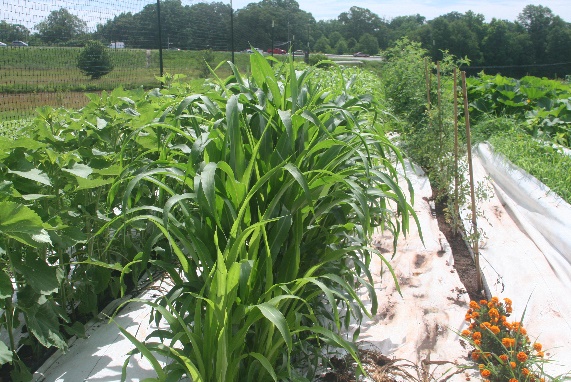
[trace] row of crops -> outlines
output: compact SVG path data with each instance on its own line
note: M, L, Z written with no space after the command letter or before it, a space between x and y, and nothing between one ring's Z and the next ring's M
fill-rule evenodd
M100 308L158 272L166 272L175 285L165 297L153 304L155 320L165 319L170 330L152 332L146 345L134 341L138 351L150 359L160 380L174 380L183 375L202 381L257 381L313 377L327 347L343 348L356 357L356 347L341 334L349 324L375 312L377 304L368 267L372 256L383 256L368 245L374 227L381 226L398 234L407 231L413 211L398 185L394 161L402 160L400 152L388 141L377 118L378 105L369 97L356 94L354 84L364 81L349 70L295 69L294 63L272 67L260 54L251 55L251 76L245 78L234 66L232 77L212 80L210 87L196 94L185 84L171 83L149 92L117 90L94 97L81 111L41 108L34 122L22 130L18 139L0 138L0 224L2 331L7 337L0 344L0 361L15 382L32 378L18 350L28 346L36 360L49 348L65 349L71 335L83 335L83 323L96 314ZM362 287L369 291L373 311L366 310L355 290ZM154 357L165 355L173 361L164 369Z
M30 381L29 359L40 359L50 348L66 349L70 336L83 336L83 325L110 301L122 296L160 273L167 274L175 288L154 304L154 320L165 319L170 330L153 332L145 344L133 340L137 352L150 359L160 380L176 380L184 374L194 380L217 381L312 379L330 347L342 349L357 358L355 345L344 334L347 328L378 309L369 267L372 256L383 256L369 246L371 233L379 226L394 232L395 241L415 222L410 200L406 200L395 169L403 154L384 134L390 129L398 131L403 150L428 172L440 199L447 199L450 223L461 226L452 203L463 204L467 198L465 178L457 196L448 193L459 172L454 160L453 68L463 63L448 55L438 65L427 62L421 47L402 40L387 56L381 79L364 70L335 68L319 69L291 63L271 65L259 54L250 55L251 74L245 76L229 63L230 78L215 78L199 91L166 75L163 89L126 91L121 89L90 96L90 103L79 111L41 107L34 121L0 140L0 261L1 328L0 362L13 381ZM569 190L569 159L544 141L569 145L568 85L529 78L517 80L484 76L468 80L474 139L488 139L504 154L521 146L517 158L554 173L538 176L543 181L560 180L562 196ZM368 312L355 290L366 289L373 308ZM553 166L546 165L543 151L530 150L529 145L553 152ZM157 361L162 355L172 360L166 368ZM465 137L460 129L460 147Z

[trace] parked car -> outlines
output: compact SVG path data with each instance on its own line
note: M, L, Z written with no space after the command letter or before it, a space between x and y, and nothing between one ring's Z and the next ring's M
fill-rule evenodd
M263 55L264 54L263 50L262 50L259 48L252 48L257 51L261 54ZM251 49L247 49L246 52L252 54L250 53L254 53L255 52Z
M287 52L286 50L279 48L274 48L273 51L274 54L286 54ZM272 53L272 49L270 47L267 51L267 53L271 54Z
M357 52L352 55L355 57L370 57L370 55L365 53L359 52Z
M296 50L292 53L294 53L294 55L303 55L306 53L302 50Z
M0 42L0 47L5 47L8 45L2 42Z
M23 47L29 46L28 45L28 44L24 42L20 41L13 41L12 44L12 46Z

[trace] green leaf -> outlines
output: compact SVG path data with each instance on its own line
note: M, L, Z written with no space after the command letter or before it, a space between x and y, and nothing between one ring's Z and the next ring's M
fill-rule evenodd
M24 363L24 362L19 359L13 360L13 369L10 373L11 379L12 382L29 382L33 380L33 376Z
M4 271L0 271L0 299L11 298L13 294L13 287L12 282L8 274L7 275Z
M33 334L42 345L48 348L52 346L62 349L66 349L67 345L59 329L60 326L58 316L55 310L54 304L56 304L50 300L41 305L37 305L30 310L26 310L27 316L27 323L29 331Z
M88 179L88 176L93 172L92 168L84 164L76 163L75 163L72 168L63 168L62 170L81 178Z
M277 308L272 305L268 303L257 304L256 306L265 317L277 327L281 334L287 346L290 352L292 348L292 341L291 334L284 316Z
M263 355L259 353L253 352L251 352L250 355L258 360L262 365L268 372L275 382L276 381L278 380L274 370L271 364L267 358Z
M41 243L52 243L47 232L43 227L43 222L37 213L26 206L13 202L0 202L0 233L5 235L29 246L36 247Z
M80 338L86 338L85 327L85 326L81 323L77 321L70 326L64 327L65 330L69 335L74 336L74 335Z
M4 342L0 341L0 365L2 365L9 362L12 362L13 358L13 352L8 348Z
M119 325L112 318L109 320L116 324L121 332L129 341L135 345L137 349L151 364L158 376L160 381L165 380L166 376L162 366L156 358L146 346L135 337L122 327ZM125 370L127 365L124 365Z
M37 257L38 256L34 253L29 252L25 254L25 259L18 258L14 255L10 256L14 269L23 276L29 286L33 288L36 292L44 295L48 295L56 292L59 288L59 283L57 271L57 268L49 266L45 261Z
M8 170L8 172L22 177L28 179L35 181L48 186L51 186L51 182L49 178L46 174L41 171L37 169L32 169L28 171L14 171Z

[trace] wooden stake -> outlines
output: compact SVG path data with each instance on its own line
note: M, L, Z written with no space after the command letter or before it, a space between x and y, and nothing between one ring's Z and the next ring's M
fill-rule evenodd
M466 132L466 138L469 172L470 186L471 200L472 222L474 235L473 244L473 249L475 264L477 271L477 279L478 291L482 291L483 289L479 260L479 251L478 244L479 238L477 224L476 208L474 184L473 169L471 150L470 126L468 104L466 82L466 72L462 70L462 84L464 104L464 108Z
M454 68L453 73L454 108L454 211L455 217L459 217L459 203L458 198L459 180L458 157L458 102L457 79L457 68ZM453 231L455 235L457 232L457 224L453 224Z
M437 63L437 98L438 116L439 138L439 153L441 158L444 150L443 135L444 135L443 128L442 108L441 93L441 79L440 64L440 60ZM440 171L443 172L443 163L441 160L440 165Z

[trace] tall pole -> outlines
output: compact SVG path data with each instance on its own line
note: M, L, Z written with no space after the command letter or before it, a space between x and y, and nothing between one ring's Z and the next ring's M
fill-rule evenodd
M231 34L230 32L231 38L231 52L232 50L231 56L231 60L234 65L235 58L234 55L234 36L233 17L233 7L232 0L230 0L231 12L230 16L230 20Z
M274 20L272 20L271 38L271 55L273 58L274 54ZM271 61L271 66L273 66L273 61Z
M160 73L160 77L164 76L163 75L163 61L162 42L161 21L160 4L160 0L157 0L157 5L158 25L158 29L159 49L159 53Z
M474 184L473 167L471 151L470 123L466 81L466 71L461 71L462 79L462 83L464 103L464 109L466 133L466 140L469 171L471 202L471 211L473 235L473 247L474 259L477 272L477 282L478 292L483 291L483 283L481 273L479 258L479 236L477 222L477 214L475 196Z

